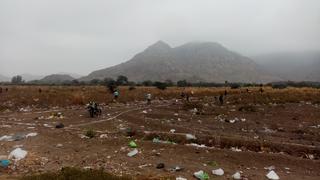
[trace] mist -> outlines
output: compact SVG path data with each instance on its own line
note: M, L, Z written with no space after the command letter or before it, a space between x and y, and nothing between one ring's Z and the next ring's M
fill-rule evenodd
M232 50L247 56L255 56L261 54L284 51L289 52L320 51L320 0L267 0L263 1L251 0L155 0L111 0L105 1L93 0L89 1L83 0L70 0L66 1L60 0L51 1L47 0L1 0L0 5L0 74L10 76L23 73L38 74L48 74L62 72L75 73L85 75L92 71L121 63L128 60L137 53L159 40L163 40L174 47L192 41L206 41L217 42Z

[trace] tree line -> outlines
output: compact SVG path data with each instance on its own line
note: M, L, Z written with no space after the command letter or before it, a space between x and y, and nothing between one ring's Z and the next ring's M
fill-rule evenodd
M229 87L235 89L242 87L247 87L268 86L280 89L288 87L307 87L320 88L320 82L312 82L306 81L300 82L288 81L274 82L265 84L251 83L243 83L231 82L225 81L224 83L206 82L189 82L186 80L182 80L175 82L170 80L160 81L153 81L149 80L138 82L129 81L129 78L123 75L118 76L116 79L111 78L97 79L93 79L90 81L81 81L77 80L65 81L57 83L48 83L37 80L26 82L23 80L22 76L18 75L11 78L11 83L6 83L4 84L23 85L63 85L67 86L88 85L101 85L108 86L111 90L111 87L124 86L130 86L132 90L136 86L153 86L158 88L164 90L168 87L174 87L172 86L181 87Z

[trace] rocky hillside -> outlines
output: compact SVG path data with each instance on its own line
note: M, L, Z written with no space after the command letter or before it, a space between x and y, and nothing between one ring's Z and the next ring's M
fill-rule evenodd
M45 77L38 81L42 83L53 84L59 84L67 81L71 81L75 79L76 78L71 77L70 75L62 74L51 74L53 75L49 75Z
M115 66L92 72L87 76L80 79L87 81L94 79L102 79L107 77L114 78L120 75L125 75L132 81L140 82L145 80L162 81L169 79L175 81L181 80L185 79L192 82L202 81L209 82L223 82L227 81L232 82L265 82L279 79L273 77L268 75L261 70L254 61L249 58L229 50L217 43L205 42L199 42L189 43L173 48L164 42L160 41L152 45L142 52L136 55L130 60L124 63Z

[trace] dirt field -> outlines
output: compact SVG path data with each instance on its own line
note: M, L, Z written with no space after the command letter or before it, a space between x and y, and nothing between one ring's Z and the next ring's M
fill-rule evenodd
M239 171L243 179L250 179L254 180L267 179L266 175L271 168L279 175L280 179L295 180L307 179L320 180L320 90L307 88L297 89L291 88L280 90L265 88L263 93L259 93L259 88L241 89L227 90L228 93L224 100L224 105L220 105L215 97L224 92L225 88L189 88L185 91L193 94L190 102L180 98L181 88L170 88L164 91L153 88L146 88L140 87L130 92L126 86L121 88L119 102L112 102L112 97L104 87L61 87L9 86L7 92L3 91L0 95L0 137L12 135L19 138L14 141L1 140L0 157L5 157L13 150L18 147L29 152L24 159L14 162L6 169L0 167L0 179L16 178L26 174L60 170L62 167L69 166L84 168L102 169L117 175L129 175L135 178L146 177L157 179L163 177L174 179L178 176L194 180L193 173L200 170L207 172L211 179L232 179L232 175ZM102 116L91 119L84 105L90 100L94 100L102 104ZM127 145L132 139L136 142L139 153L133 157L128 157L127 153L134 150ZM151 105L147 105L143 95L148 92L152 93L154 98ZM221 168L225 171L223 176L212 175L211 170ZM95 131L95 137L89 138L84 135L89 130ZM58 129L54 127L59 123L63 123L65 127ZM156 168L159 163L163 163L165 167L160 169ZM24 137L30 133L37 133L37 136ZM131 137L127 136L130 128L133 132ZM195 138L187 139L192 134ZM181 170L174 169L179 166Z

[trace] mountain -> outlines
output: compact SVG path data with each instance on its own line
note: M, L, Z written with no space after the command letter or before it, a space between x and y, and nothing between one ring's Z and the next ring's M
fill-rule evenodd
M191 82L203 81L206 82L223 82L227 81L232 82L264 82L278 79L264 73L257 65L254 61L249 58L229 50L217 43L207 42L195 42L184 44L184 45L172 48L169 45L162 41L158 41L158 42L150 46L142 52L137 54L130 60L115 66L92 72L87 76L80 79L81 80L88 81L93 79L114 78L120 75L125 75L132 81L140 82L145 80L162 81L169 79L173 81L183 80L185 79Z
M320 52L305 52L301 53L295 52L286 52L284 53L276 53L257 56L253 58L260 67L264 70L279 77L284 80L297 81L316 81L320 82Z
M10 78L0 74L0 82L6 82L10 81Z
M45 77L44 75L37 75L25 73L20 75L21 77L22 75L22 79L27 82L30 81L37 80L41 79Z
M39 82L43 83L54 84L60 84L67 81L71 81L76 79L71 76L66 74L53 74L51 75L45 76L45 77L39 80Z

